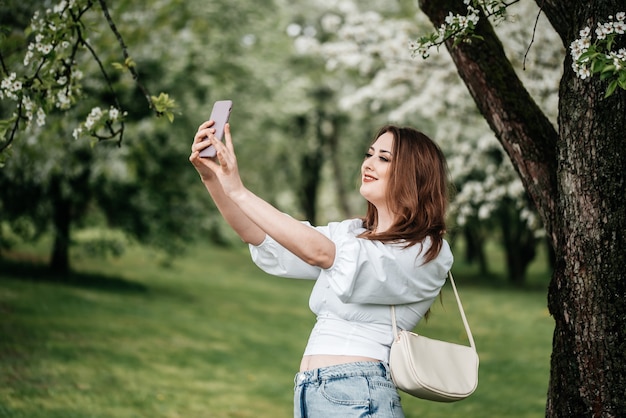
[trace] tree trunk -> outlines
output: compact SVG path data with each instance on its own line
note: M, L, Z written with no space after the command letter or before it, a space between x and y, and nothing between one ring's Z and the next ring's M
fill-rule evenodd
M560 90L558 135L536 106L515 75L490 24L483 17L475 30L485 41L447 46L458 70L479 108L510 157L541 217L555 251L556 265L549 291L549 309L555 320L555 328L546 417L620 417L626 410L626 283L623 276L626 269L625 233L626 229L625 193L626 183L626 91L618 90L611 98L603 99L607 84L595 77L590 80L578 80L572 72L570 55L566 55ZM595 28L597 22L624 9L623 0L605 0L590 2L543 0L537 2L561 37L567 48L585 25ZM438 28L449 12L465 13L462 0L420 0L420 6ZM623 35L616 49L625 45Z
M537 241L533 235L533 231L529 229L523 220L520 220L519 212L514 201L505 200L498 213L502 234L502 239L506 254L508 277L510 281L516 285L520 285L524 283L526 276L526 272L529 265L535 257Z
M465 254L466 261L469 263L477 262L479 266L479 273L484 276L489 275L489 270L484 248L485 241L484 239L484 235L479 225L478 225L473 221L464 226L463 231L466 243Z
M315 135L312 138L309 133L310 124L309 119L306 115L300 115L295 117L293 121L295 130L294 135L302 141L300 145L301 149L299 156L298 172L297 176L299 180L296 189L296 198L305 218L313 224L315 224L317 215L317 205L318 191L321 175L321 167L323 162L322 155L322 150L320 144L320 139L317 135L317 130L314 131Z
M299 198L300 204L305 216L312 224L316 224L317 216L317 202L318 192L321 176L321 169L323 161L321 148L317 148L316 150L310 151L302 156L301 165L301 176L302 182L299 193Z
M626 184L626 91L620 90L608 99L603 98L607 85L596 78L587 81L578 79L571 68L571 57L567 55L560 87L559 118L558 197L559 223L557 228L556 269L549 291L549 309L556 322L553 345L547 415L553 417L621 417L626 411L626 280L626 256L624 235L626 230L625 188ZM576 20L595 28L596 22L625 9L622 1L580 4ZM578 32L573 27L566 42L570 43ZM626 44L622 36L618 50Z
M60 179L53 177L50 184L51 190L50 196L52 205L53 244L49 266L52 272L60 275L64 275L68 273L70 268L69 261L70 228L71 220L71 209L72 205L70 201L64 197L61 188Z
M348 199L348 194L345 185L345 181L342 167L343 163L342 159L343 155L339 149L340 125L341 122L340 117L334 116L330 116L330 122L332 127L332 131L328 138L328 141L333 172L336 192L340 210L343 218L347 218L353 216Z

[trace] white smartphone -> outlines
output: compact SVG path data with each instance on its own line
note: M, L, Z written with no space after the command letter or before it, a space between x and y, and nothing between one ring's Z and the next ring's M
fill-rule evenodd
M215 129L215 136L220 142L223 138L225 125L228 121L232 108L232 100L221 100L214 103L209 120L215 121L214 125L211 127ZM199 157L211 158L216 156L216 149L211 145L200 152Z

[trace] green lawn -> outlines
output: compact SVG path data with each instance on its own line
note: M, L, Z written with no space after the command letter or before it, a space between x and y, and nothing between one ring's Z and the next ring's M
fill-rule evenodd
M272 418L292 416L293 377L314 319L307 302L312 282L276 278L263 274L251 263L245 249L197 248L177 256L171 266L161 265L159 256L144 249L135 249L118 259L102 260L83 257L72 260L76 272L69 283L57 283L40 269L13 263L0 263L0 417L48 418L97 417L239 417ZM546 310L546 287L533 290L478 284L468 279L470 272L459 264L454 273L481 358L479 389L469 399L453 404L440 404L402 396L407 417L544 417L553 323ZM445 287L443 306L437 302L428 324L419 328L427 335L465 342L464 332L451 290Z

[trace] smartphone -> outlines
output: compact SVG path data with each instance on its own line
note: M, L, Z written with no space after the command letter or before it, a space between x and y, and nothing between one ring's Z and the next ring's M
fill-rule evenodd
M209 120L215 121L214 125L211 127L215 129L215 136L220 142L223 138L225 125L228 121L232 107L232 100L221 100L214 103ZM199 156L209 158L215 157L216 153L215 148L211 145L200 152Z

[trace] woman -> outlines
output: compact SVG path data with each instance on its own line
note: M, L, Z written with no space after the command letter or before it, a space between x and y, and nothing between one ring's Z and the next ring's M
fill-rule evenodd
M413 129L388 126L382 128L369 148L362 163L360 193L367 201L367 213L363 219L350 219L320 227L296 220L281 212L245 188L240 178L229 126L225 130L225 144L214 138L213 121L207 121L200 126L195 136L190 159L225 220L249 246L254 262L266 272L280 276L316 280L310 299L310 307L318 318L311 334L295 381L294 416L314 418L344 417L403 417L398 393L391 379L388 366L390 345L393 339L389 305L396 305L397 326L411 330L424 316L443 285L453 260L449 246L443 238L448 194L447 170L444 157L438 146L425 135ZM217 156L211 159L199 158L199 152L210 145L216 146Z

